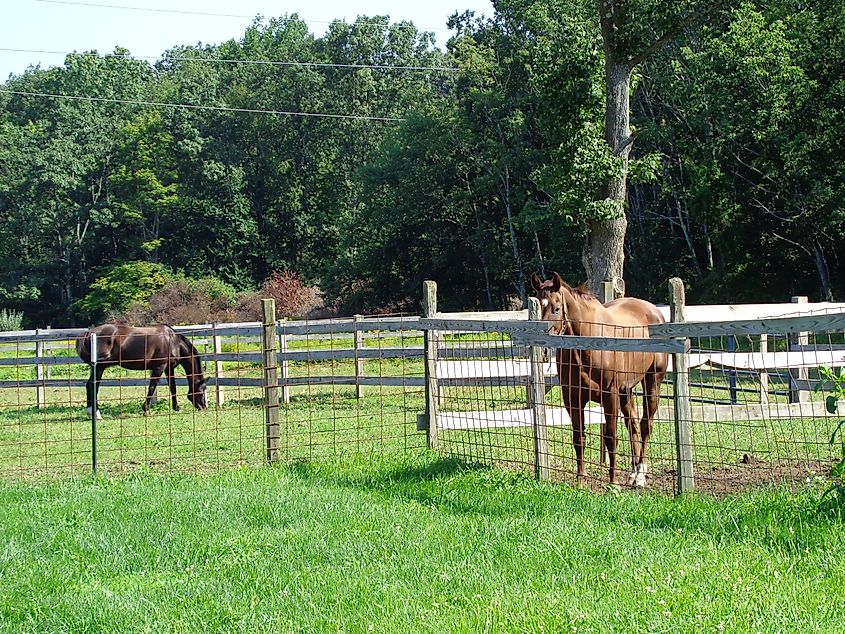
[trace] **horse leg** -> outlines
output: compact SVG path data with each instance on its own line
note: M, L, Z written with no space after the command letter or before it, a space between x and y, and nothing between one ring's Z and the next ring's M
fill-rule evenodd
M648 465L648 449L649 441L653 428L653 420L659 405L659 392L664 373L651 370L645 374L643 381L644 394L643 403L643 415L641 421L642 447L639 464L637 465L636 486L645 488Z
M104 365L97 365L96 370L89 375L89 378L86 384L86 410L88 415L91 416L93 411L94 403L96 403L99 386L106 366ZM97 406L96 417L99 421L102 417L98 406Z
M167 368L167 374L170 392L171 396L172 408L174 411L178 411L179 407L177 397L177 392L175 374L175 365L169 365Z
M615 481L616 459L617 423L619 411L619 395L615 388L611 388L602 398L602 405L604 410L603 441L607 451L609 466L609 481L612 485Z
M151 368L150 382L147 395L146 395L143 406L143 410L144 416L149 416L150 412L150 405L158 383L164 369L163 365L158 365Z
M632 470L627 479L627 485L632 486L635 484L637 475L637 467L640 461L640 426L637 421L636 410L633 398L633 393L631 389L624 389L620 394L620 405L628 432L631 455Z

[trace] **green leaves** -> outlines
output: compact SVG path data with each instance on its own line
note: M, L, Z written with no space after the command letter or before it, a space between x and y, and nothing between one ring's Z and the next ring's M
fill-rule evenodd
M157 291L163 287L172 276L163 265L144 261L134 261L114 266L104 275L94 281L85 297L74 304L74 309L78 312L94 321L98 321L125 310L135 302L144 302Z

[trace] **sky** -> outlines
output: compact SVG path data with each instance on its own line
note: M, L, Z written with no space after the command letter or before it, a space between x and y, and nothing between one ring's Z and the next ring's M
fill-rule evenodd
M306 22L316 36L322 35L332 20L339 19L351 22L358 16L389 15L392 21L411 20L419 29L433 32L441 47L451 34L446 27L447 18L456 11L473 10L478 15L493 15L491 0L320 0L236 0L25 0L3 3L0 25L0 83L13 74L22 74L30 65L45 68L62 64L66 53L95 50L101 55L111 53L117 45L128 49L132 55L154 61L166 50L176 45L213 44L240 37L257 14L266 18L295 13Z

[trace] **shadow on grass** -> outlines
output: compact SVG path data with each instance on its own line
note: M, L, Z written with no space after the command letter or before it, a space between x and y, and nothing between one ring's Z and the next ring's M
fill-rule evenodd
M468 463L454 458L440 457L424 452L382 460L372 457L342 464L300 461L281 467L305 483L338 486L374 494L399 501L411 501L446 512L462 514L480 514L492 516L508 516L525 512L527 506L533 506L543 489L550 490L554 489L537 484L528 474L494 469L486 465ZM528 494L532 501L515 494L518 490Z
M355 467L300 462L282 468L307 484L335 485L377 495L396 503L411 501L439 512L495 518L547 518L542 521L561 522L567 518L586 524L594 523L673 536L673 540L684 534L688 539L736 543L753 543L768 550L795 554L845 547L843 506L821 503L818 495L810 490L798 495L785 488L773 487L767 490L724 498L691 495L680 498L615 491L602 494L578 489L567 485L538 483L527 473L500 470L422 452L414 457L403 456L391 462L362 463Z

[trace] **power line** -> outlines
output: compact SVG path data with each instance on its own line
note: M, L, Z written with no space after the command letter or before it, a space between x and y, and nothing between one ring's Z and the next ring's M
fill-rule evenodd
M371 69L384 70L438 71L458 72L462 69L454 67L375 64L334 63L312 62L262 60L244 60L221 58L210 58L175 56L147 56L126 54L126 55L110 53L102 56L103 58L112 57L131 59L140 59L170 61L192 61L208 63L248 64L259 65L300 66L326 68ZM67 55L71 53L65 51L6 48L0 47L0 52L14 52L40 54Z
M208 16L213 17L243 18L250 19L255 16L206 12L177 10L173 9L159 9L155 8L105 4L105 3L82 2L65 0L34 0L37 2L56 4L83 6L102 8L106 8L165 13Z
M187 15L194 15L210 17L217 17L251 19L255 17L249 15L194 11L170 9L162 9L146 7L119 5L115 5L103 3L86 2L66 0L34 0L37 2L57 4L129 10ZM441 31L446 32L451 31L454 29L442 28L422 28L415 25L395 24L393 26L400 28L412 28L425 31ZM303 21L309 23L332 24L332 21L310 20L303 18ZM375 26L383 26L381 22L370 21L368 24Z
M387 122L403 122L404 118L323 113L271 110L188 104L179 104L138 100L97 97L11 90L4 88L0 88L0 93L12 94L27 97L35 97L124 104L194 110L203 110L257 114L266 114L284 116L292 116L352 120L363 120Z

